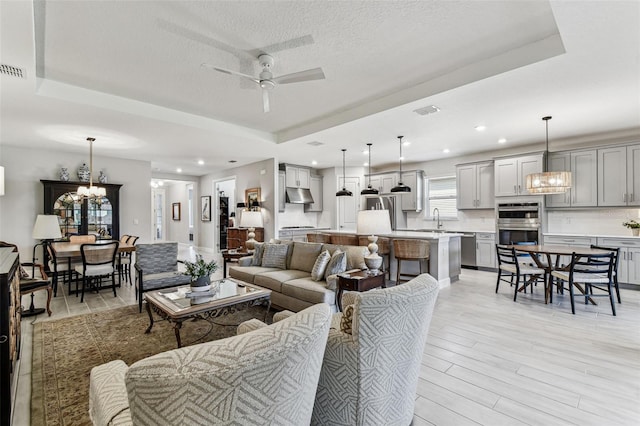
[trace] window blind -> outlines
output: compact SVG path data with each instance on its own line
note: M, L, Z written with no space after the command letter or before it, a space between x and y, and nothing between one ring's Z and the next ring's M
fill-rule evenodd
M457 199L456 180L455 176L450 177L436 178L430 178L427 183L428 193L428 217L432 217L434 208L438 208L441 218L457 218L456 197Z

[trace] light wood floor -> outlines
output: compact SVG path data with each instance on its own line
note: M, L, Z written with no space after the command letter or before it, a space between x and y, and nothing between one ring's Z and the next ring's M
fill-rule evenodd
M417 393L414 425L613 425L640 425L640 291L622 289L622 304L617 306L617 316L613 317L607 300L599 298L599 306L576 305L576 315L572 315L567 297L554 297L554 305L545 305L541 288L532 294L520 295L514 304L512 290L502 283L500 293L494 294L496 273L463 269L461 279L440 292L425 350ZM117 298L107 291L86 296L82 305L77 298L58 295L52 307L52 319L135 303L135 293L126 285L119 289ZM14 425L29 425L30 377L32 323L26 318L23 324L24 338ZM194 251L182 247L180 258L192 257ZM44 306L44 298L38 295L35 305ZM49 320L44 316L38 316L36 321ZM22 304L29 304L25 296Z

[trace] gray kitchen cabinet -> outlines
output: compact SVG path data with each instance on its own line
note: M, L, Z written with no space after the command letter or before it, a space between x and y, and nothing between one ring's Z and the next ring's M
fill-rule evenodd
M402 193L401 198L401 206L403 211L414 211L419 212L423 210L424 188L424 177L423 172L418 170L419 171L411 171L403 172L401 180L403 184L408 186L411 188L411 192L407 193Z
M640 172L640 145L617 147L598 149L598 206L640 206Z
M598 239L598 245L605 247L619 248L618 281L621 283L626 283L640 285L640 239L636 238L611 238L603 237Z
M286 194L285 175L285 171L279 171L278 176L278 212L285 212L286 202Z
M397 173L393 172L392 173L370 174L370 180L372 188L377 189L380 194L386 194L390 193L392 188L396 186L397 180Z
M534 154L520 157L505 158L495 159L494 163L495 181L495 190L494 194L496 197L501 196L530 195L526 188L526 178L529 174L542 172L543 168L543 154Z
M311 169L305 167L289 165L285 165L286 181L286 187L301 188L310 189L310 183Z
M464 164L456 166L457 204L457 208L461 210L468 209L493 209L495 200L494 197L494 169L493 162L481 162L483 163Z
M597 243L597 237L578 236L550 235L543 235L543 244L547 245L585 247L589 247ZM570 264L571 260L571 256L570 255L566 256L560 256L560 265L566 265ZM552 263L554 260L554 256L552 256Z
M323 212L323 177L311 175L310 178L310 190L314 203L310 204L304 204L304 212Z
M583 150L578 151L549 154L549 170L554 171L570 171L572 175L572 186L566 193L560 194L547 195L546 198L547 207L595 207L598 203L598 183L597 150Z
M495 237L495 233L484 232L476 233L476 263L477 267L490 268L496 268L496 258Z

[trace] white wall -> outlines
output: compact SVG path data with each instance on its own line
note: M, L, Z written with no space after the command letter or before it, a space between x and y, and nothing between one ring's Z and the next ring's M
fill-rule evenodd
M58 180L60 167L68 167L72 181L77 179L76 170L84 162L88 162L88 155L54 151L26 149L12 146L0 145L0 164L5 167L5 196L0 198L0 239L17 244L23 259L31 259L33 246L37 241L30 238L37 214L44 213L43 186L39 179ZM119 159L94 155L93 162L96 177L102 169L107 176L109 183L123 184L120 190L120 233L140 236L139 242L151 242L151 189L149 184L151 177L151 162Z
M188 185L194 185L193 206L195 210L194 229L194 240L193 244L197 245L196 236L197 223L199 220L199 197L197 197L197 185L193 182L183 182L173 182L165 186L166 190L167 212L167 241L176 241L180 243L192 244L189 240L190 228L189 230L188 189ZM173 220L173 212L172 205L175 203L180 203L180 220Z

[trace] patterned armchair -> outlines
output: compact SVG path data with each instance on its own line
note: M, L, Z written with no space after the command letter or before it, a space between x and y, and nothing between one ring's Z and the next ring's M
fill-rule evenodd
M90 416L95 425L263 425L267 424L294 425L309 425L331 318L330 307L326 304L317 304L273 325L233 337L165 352L142 360L127 367L123 361L114 361L92 368L90 382Z
M439 288L437 281L428 274L422 274L404 285L361 293L350 292L344 294L342 301L345 311L334 315L323 362L312 419L313 425L408 425L412 422L419 372L428 330Z
M139 306L139 311L142 311L143 292L159 289L177 286L190 283L191 280L189 276L178 272L178 245L175 241L166 243L144 244L140 244L136 246L136 261L135 265L136 273L136 295Z

